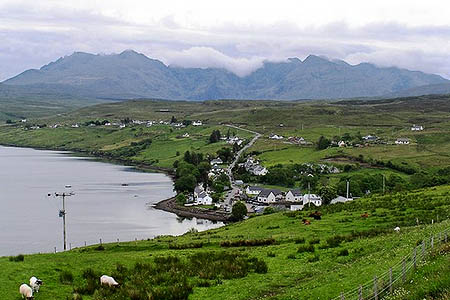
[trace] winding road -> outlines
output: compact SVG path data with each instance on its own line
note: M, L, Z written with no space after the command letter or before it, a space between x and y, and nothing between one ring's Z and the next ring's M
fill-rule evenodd
M260 133L250 130L241 128L237 126L231 125L226 125L226 126L240 130L246 131L251 133L255 135L252 140L241 149L238 151L233 161L228 167L226 171L231 183L231 191L227 193L226 197L225 198L225 204L230 206L232 201L231 201L236 193L239 189L234 183L233 177L232 170L241 156L243 152L244 152L253 145L256 141L256 140L262 136Z

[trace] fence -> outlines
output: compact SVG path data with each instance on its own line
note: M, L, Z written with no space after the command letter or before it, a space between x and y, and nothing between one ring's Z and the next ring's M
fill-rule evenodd
M403 258L403 259L383 273L375 276L372 280L350 291L343 292L332 300L380 300L385 296L391 294L395 288L405 283L409 274L413 272L417 268L419 263L425 261L428 256L442 244L448 242L448 234L450 230L446 229L447 230L432 235L428 238L422 241L422 243L414 247L411 253Z

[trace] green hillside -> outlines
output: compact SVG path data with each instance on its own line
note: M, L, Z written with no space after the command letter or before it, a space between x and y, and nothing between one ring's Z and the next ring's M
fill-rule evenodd
M340 205L322 207L322 220L315 220L307 216L311 212L284 212L250 218L245 221L205 232L191 232L179 237L165 236L158 237L153 240L123 243L113 243L76 249L64 253L27 255L22 262L11 261L5 257L0 259L0 279L3 283L0 295L2 299L18 299L18 286L33 275L43 279L45 283L35 299L71 299L74 290L82 294L83 299L143 299L143 293L150 299L240 299L330 299L339 295L341 291L351 290L385 272L392 266L397 264L425 239L428 246L430 235L450 229L449 221L438 222L450 216L450 185L411 192L369 197ZM427 258L424 264L420 258L418 274L427 274L428 282L424 284L404 286L408 293L403 299L421 299L448 295L449 278L444 271L448 266L449 244L441 247L436 239L436 252ZM98 276L111 273L122 285L119 289L113 290L98 287ZM311 220L311 225L302 225L303 218ZM397 233L392 229L398 225L402 229ZM224 247L234 243L236 247ZM367 212L368 217L362 217Z

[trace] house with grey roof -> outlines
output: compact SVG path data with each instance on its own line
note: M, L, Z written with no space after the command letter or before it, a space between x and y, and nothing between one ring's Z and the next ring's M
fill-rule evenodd
M289 190L286 194L285 200L289 202L299 202L303 201L303 196L300 190L298 189L291 189L293 190Z
M258 202L265 203L274 203L278 201L281 201L283 197L283 195L281 191L276 189L263 189L258 195L257 200Z

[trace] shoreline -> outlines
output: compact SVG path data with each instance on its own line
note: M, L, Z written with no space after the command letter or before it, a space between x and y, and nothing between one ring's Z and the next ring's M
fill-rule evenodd
M163 200L151 206L157 209L173 213L177 215L177 216L190 218L193 217L201 219L206 219L212 221L230 222L229 221L230 214L214 211L204 210L194 207L186 207L177 205L175 197L171 197L171 198Z
M138 163L130 160L118 158L113 158L94 151L88 151L80 149L68 150L68 149L25 146L21 146L10 144L0 143L0 146L20 148L26 148L38 150L55 151L62 151L69 152L68 155L77 155L84 157L92 158L95 160L125 166L126 164L144 172L154 172L163 173L171 179L174 185L175 173L173 169L154 166L143 163ZM217 221L228 222L229 214L222 214L215 211L208 211L195 208L178 206L175 202L175 196L167 199L163 199L151 206L156 209L166 211L181 217L204 219L212 221Z

